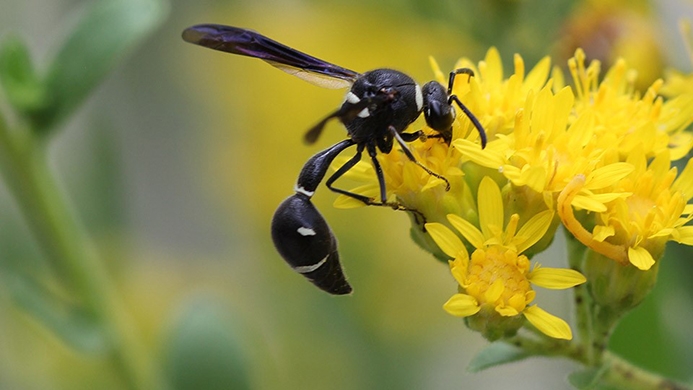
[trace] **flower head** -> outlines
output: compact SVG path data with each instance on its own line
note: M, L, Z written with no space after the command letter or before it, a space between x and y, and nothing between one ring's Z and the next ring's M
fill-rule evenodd
M457 215L447 215L448 221L475 249L470 258L463 242L451 229L440 223L427 223L426 229L442 251L455 260L450 261L451 272L459 285L460 292L455 295L443 306L450 314L461 317L479 316L469 321L487 337L493 339L514 332L523 323L519 321L508 322L508 318L516 319L521 315L541 331L549 336L564 339L572 339L570 327L561 319L546 312L535 305L529 306L536 294L531 285L555 289L566 289L585 282L585 278L575 270L534 267L530 269L530 260L522 253L541 239L550 227L554 212L549 210L539 213L519 227L519 214L511 214L506 225L502 197L498 185L487 176L481 182L478 193L480 229Z
M690 221L693 206L686 203L693 197L693 167L687 167L677 179L677 169L672 167L672 161L683 157L692 149L693 137L686 129L693 119L693 95L684 94L665 102L657 94L662 81L655 82L642 97L631 89L627 67L623 61L618 61L600 84L597 79L598 71L591 71L583 66L584 54L578 52L571 66L578 93L576 112L578 116L588 114L594 117L592 138L601 140L599 149L603 151L603 166L587 174L582 173L569 177L557 200L557 209L564 225L581 242L593 250L624 265L631 264L642 270L648 270L662 254L667 241L674 240L683 243L692 243L691 227L683 226ZM592 213L575 216L572 208L583 209ZM583 226L592 226L591 232Z
M618 191L628 195L617 198L606 204L605 210L592 214L593 218L582 217L588 224L594 226L590 233L574 215L571 204L575 194L579 191L585 180L584 176L577 176L565 189L559 197L559 214L566 228L586 246L624 265L629 263L642 270L649 270L663 253L666 242L672 240L689 245L693 245L693 226L685 226L693 217L693 206L687 203L693 196L693 164L690 159L682 174L677 177L677 169L671 168L668 153L663 153L648 164L642 151L631 154L629 160L635 168L631 173L614 183Z
M629 274L634 284L624 284L616 295L609 292L615 288L592 281L593 291L603 288L601 303L633 296L632 286L652 286L656 278L656 264L669 240L693 246L693 203L693 162L689 162L679 175L672 162L686 157L693 147L693 134L687 130L693 120L693 89L672 91L669 100L660 95L664 83L657 79L643 94L636 89L636 72L621 59L603 73L599 61L586 62L586 54L579 48L567 63L573 86L567 86L562 72L551 68L547 57L526 73L522 57L514 56L514 71L506 78L498 52L492 48L477 66L464 58L455 66L473 69L474 77L457 78L452 92L473 112L485 129L489 140L485 149L480 147L473 124L466 115L457 115L449 145L437 137L411 142L410 150L418 162L450 181L449 191L442 180L424 171L398 150L378 155L384 173L389 199L419 213L411 232L417 242L439 257L453 259L449 264L460 289L444 307L449 313L466 318L466 323L492 340L515 332L526 320L549 336L570 339L570 329L564 321L534 306L534 286L567 289L586 280L578 271L530 267L530 258L545 249L551 241L559 223L588 249L591 270L579 268L604 280L620 280L617 274ZM362 163L350 173L351 177L367 183L351 191L375 198L379 188L370 164ZM441 83L446 79L433 61L434 72ZM363 205L343 197L337 200L343 205ZM608 259L615 260L615 266L599 266ZM645 276L636 273L651 270Z

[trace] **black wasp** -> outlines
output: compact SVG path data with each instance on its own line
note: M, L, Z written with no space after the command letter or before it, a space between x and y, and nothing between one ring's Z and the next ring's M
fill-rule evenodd
M445 142L450 143L455 112L452 101L469 117L481 136L481 146L485 146L486 136L483 128L477 119L451 91L456 74L473 75L470 69L461 69L451 72L447 89L435 81L428 82L422 88L406 74L390 69L377 69L361 74L324 61L288 47L253 31L235 27L211 24L203 24L188 28L181 34L185 41L217 50L261 59L286 72L319 86L330 88L350 88L340 108L330 114L305 134L305 141L309 144L315 143L329 119L337 118L346 126L348 138L318 153L309 159L299 174L294 194L284 201L275 212L272 222L272 238L279 253L294 270L307 278L319 288L329 293L339 295L351 293L352 289L346 280L340 265L336 239L329 226L310 200L334 158L348 147L356 146L356 154L327 179L326 184L332 191L358 199L368 205L387 206L402 210L414 211L387 200L384 176L376 156L378 151L388 153L392 150L395 139L409 159L430 174L443 180L449 185L446 179L417 162L406 143L427 137L422 130L411 133L403 132L423 111L427 125L439 133L428 137L442 138ZM358 163L364 150L368 153L374 167L380 188L380 199L374 199L334 187L333 183Z

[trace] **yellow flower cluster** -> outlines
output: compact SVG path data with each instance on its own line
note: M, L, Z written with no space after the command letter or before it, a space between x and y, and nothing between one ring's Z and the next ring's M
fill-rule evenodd
M585 282L585 278L578 272L568 269L541 268L537 265L530 271L530 260L522 253L541 239L549 229L553 218L553 211L546 210L532 217L518 229L520 218L518 214L512 214L505 226L505 216L501 192L496 182L485 176L480 183L478 200L481 230L456 214L447 215L448 222L469 242L476 248L470 259L464 245L455 233L441 223L427 223L425 227L442 251L455 260L450 262L452 273L462 291L451 298L443 307L451 314L462 317L471 316L483 311L487 320L478 327L488 338L495 338L489 331L497 320L496 316L513 317L522 314L541 331L549 336L564 339L572 339L570 327L561 319L550 314L536 306L528 306L536 296L530 284L552 289L566 289ZM503 329L505 334L509 329Z
M693 135L686 130L693 120L693 91L674 94L666 101L658 94L664 83L659 79L642 95L634 89L635 72L621 59L600 78L600 64L596 61L587 64L584 52L578 50L568 64L573 86L565 86L566 77L545 58L526 74L522 57L514 56L514 73L505 78L499 53L493 48L477 66L464 58L456 65L475 71L468 82L457 81L453 91L478 118L486 130L489 141L485 149L480 149L477 133L468 117L458 114L449 146L437 138L413 142L411 148L417 160L447 178L452 187L446 191L443 181L428 174L397 151L380 156L390 199L422 213L428 223L412 229L427 232L431 252L445 254L451 260L451 270L461 289L444 307L453 315L471 318L483 316L479 330L493 328L494 315L513 318L522 315L541 332L555 338L572 338L569 326L563 321L530 304L536 295L530 286L565 289L586 281L578 271L530 267L530 257L546 248L551 241L559 223L587 248L625 266L647 271L662 256L665 243L670 240L693 246L693 226L686 225L693 217L693 164L690 159L680 175L671 162L685 157L693 146ZM371 167L363 163L353 176L369 183L352 191L374 197L378 192ZM343 196L336 205L346 207L361 205ZM432 61L437 78L443 83L445 76ZM503 337L494 331L486 337Z

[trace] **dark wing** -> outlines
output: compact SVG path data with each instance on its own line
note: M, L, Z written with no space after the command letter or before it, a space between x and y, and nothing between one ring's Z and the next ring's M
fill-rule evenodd
M203 24L186 28L181 35L185 41L212 49L261 59L286 72L321 87L336 89L350 87L360 74L351 70L332 64L291 48L251 30L228 26L212 24Z

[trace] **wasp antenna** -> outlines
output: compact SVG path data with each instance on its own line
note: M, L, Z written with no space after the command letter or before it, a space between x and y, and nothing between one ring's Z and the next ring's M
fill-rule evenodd
M472 69L468 68L459 68L452 71L450 72L449 76L447 93L449 94L447 95L452 95L452 91L454 83L455 77L460 74L464 74L469 76L469 78L474 77L474 72Z
M486 147L487 142L487 138L486 133L483 127L479 121L476 117L460 100L456 95L451 95L450 98L453 102L454 100L470 120L476 128L480 136L482 149Z
M326 124L329 120L338 116L338 111L331 114L326 117L305 133L304 138L304 142L309 145L316 142L320 136Z

